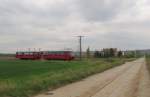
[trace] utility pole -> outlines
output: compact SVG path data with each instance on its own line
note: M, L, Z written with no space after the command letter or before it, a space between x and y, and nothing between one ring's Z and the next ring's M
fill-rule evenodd
M83 36L77 36L79 37L79 41L80 53L80 60L82 60L82 37L85 37Z

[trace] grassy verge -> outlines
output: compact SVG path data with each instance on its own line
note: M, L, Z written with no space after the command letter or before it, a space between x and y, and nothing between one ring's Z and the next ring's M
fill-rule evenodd
M119 65L124 63L126 61L131 61L135 59L126 59L122 58L120 59L116 58L114 59L94 59L79 61L69 61L71 62L63 61L33 61L13 60L0 60L0 97L30 97L30 96L40 92L45 91L49 89L53 89L82 79L93 74L95 74L101 72L102 72L108 69Z
M147 57L146 59L147 65L149 71L150 73L150 57Z

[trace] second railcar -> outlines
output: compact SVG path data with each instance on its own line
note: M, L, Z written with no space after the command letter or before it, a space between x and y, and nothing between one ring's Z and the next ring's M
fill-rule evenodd
M74 58L73 52L69 51L45 51L45 53L44 51L42 55L43 59L48 60L73 60Z

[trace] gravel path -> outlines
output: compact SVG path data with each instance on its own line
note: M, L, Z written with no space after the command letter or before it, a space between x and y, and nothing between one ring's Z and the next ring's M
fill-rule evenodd
M147 69L144 58L142 58L135 61L126 63L127 64L122 65L112 69L108 70L104 72L87 78L81 81L71 84L55 90L54 91L50 91L44 94L41 94L34 97L150 97L150 76Z

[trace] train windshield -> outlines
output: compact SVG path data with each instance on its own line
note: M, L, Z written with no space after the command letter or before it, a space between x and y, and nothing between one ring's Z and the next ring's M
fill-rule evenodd
M29 55L36 54L40 54L37 52L16 52L17 55Z

